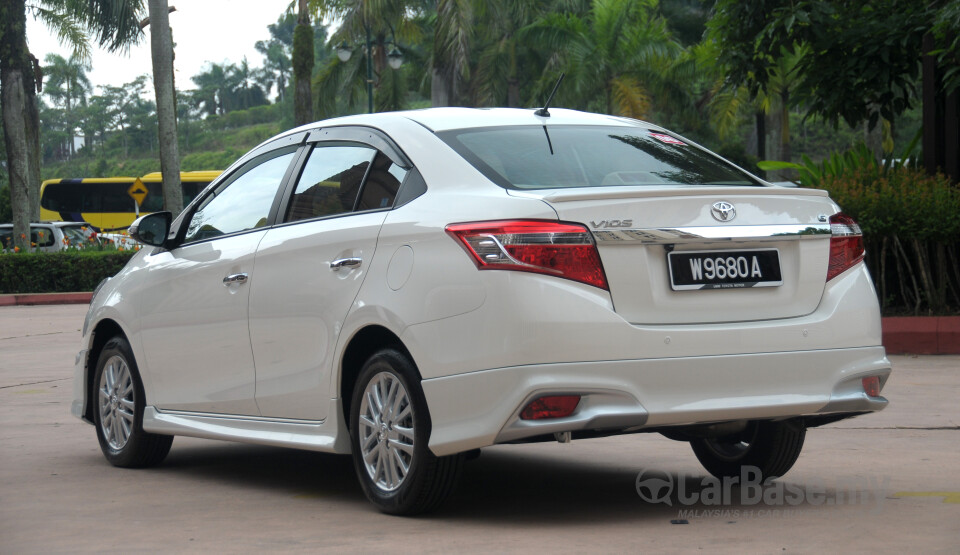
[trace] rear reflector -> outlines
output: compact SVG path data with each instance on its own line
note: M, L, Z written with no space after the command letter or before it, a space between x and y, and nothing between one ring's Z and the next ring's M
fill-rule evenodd
M862 233L858 224L850 217L842 213L837 213L829 218L831 227L830 256L826 281L831 280L856 264L863 260L865 253Z
M862 379L862 383L865 393L870 397L880 397L880 384L879 377L875 376L871 376Z
M608 286L597 249L591 233L583 225L549 221L527 220L510 220L447 225L446 231L460 242L481 270L512 270L550 275L580 282L607 290Z
M521 413L520 417L524 420L534 420L566 417L573 413L579 403L581 397L578 395L565 395L563 396L546 396L538 398L528 404Z

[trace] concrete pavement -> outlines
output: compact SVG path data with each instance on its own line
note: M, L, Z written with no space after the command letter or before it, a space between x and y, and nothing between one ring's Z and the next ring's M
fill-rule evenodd
M349 458L292 450L177 437L169 458L157 468L142 470L113 469L101 456L93 428L69 415L72 365L78 346L85 305L0 307L0 553L45 552L153 552L374 551L689 551L756 552L883 551L958 552L960 537L960 356L892 357L895 370L883 393L892 401L888 410L809 431L801 460L781 482L788 491L802 492L789 502L769 487L764 501L744 500L734 488L729 499L710 499L711 488L688 445L646 434L555 444L492 447L468 464L459 490L438 513L417 519L380 515L365 500L357 484ZM638 474L664 471L675 489L669 503L644 501L636 490ZM699 497L696 504L684 504L688 497Z

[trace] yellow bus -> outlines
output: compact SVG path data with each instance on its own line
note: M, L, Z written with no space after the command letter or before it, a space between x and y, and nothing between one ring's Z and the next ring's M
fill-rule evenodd
M85 222L98 231L125 229L141 214L163 210L162 176L160 172L154 172L139 178L148 190L139 207L128 191L138 178L127 177L68 179L53 179L44 181L41 186L40 197L41 215L41 221L64 221ZM181 172L181 181L184 207L192 200L214 179L223 172L218 171L203 171Z

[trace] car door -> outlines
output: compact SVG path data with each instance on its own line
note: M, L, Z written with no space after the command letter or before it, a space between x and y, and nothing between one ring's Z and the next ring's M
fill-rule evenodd
M184 220L178 247L150 255L140 308L142 346L153 380L149 402L161 409L239 415L258 415L255 399L255 372L249 338L248 307L250 284L256 280L254 264L256 250L278 208L279 193L297 152L297 147L289 146L257 157L242 166L221 185L210 191Z
M375 249L380 228L406 174L405 169L371 146L354 142L327 142L314 145L286 204L282 224L268 231L262 240L256 256L257 278L251 285L250 310L250 332L257 374L257 402L263 416L307 420L323 420L332 394L329 390L338 334L365 277Z

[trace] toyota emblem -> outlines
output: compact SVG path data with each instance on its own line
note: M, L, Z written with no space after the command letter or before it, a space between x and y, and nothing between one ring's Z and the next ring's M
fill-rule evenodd
M725 201L718 201L713 204L711 210L712 217L721 222L725 222L733 220L736 216L736 211L735 207L732 203Z

